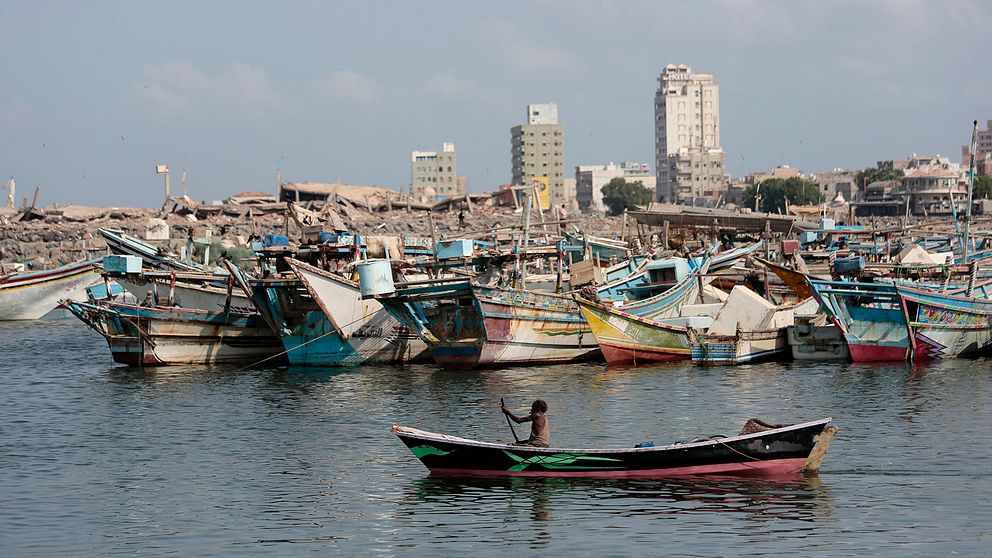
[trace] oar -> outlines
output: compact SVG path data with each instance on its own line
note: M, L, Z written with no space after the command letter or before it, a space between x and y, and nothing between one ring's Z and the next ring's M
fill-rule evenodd
M514 438L516 442L520 441L515 432L515 430L513 426L509 416L505 414L504 415L510 428ZM502 398L500 399L501 405L501 406L505 406L504 399Z

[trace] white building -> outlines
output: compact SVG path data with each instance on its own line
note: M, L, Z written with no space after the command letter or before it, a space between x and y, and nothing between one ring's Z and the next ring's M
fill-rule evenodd
M700 200L713 198L712 194L723 190L725 186L724 156L720 143L719 88L712 74L692 72L689 66L668 64L659 77L659 86L655 96L655 113L657 200L677 203L695 203Z

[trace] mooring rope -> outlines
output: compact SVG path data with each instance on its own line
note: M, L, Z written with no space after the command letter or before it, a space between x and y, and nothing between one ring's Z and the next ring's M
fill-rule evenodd
M240 372L283 355L319 340L327 336L338 333L346 327L360 321L368 318L366 315L344 325L339 328L335 328L330 331L315 338L305 342L286 350L236 370L235 372Z

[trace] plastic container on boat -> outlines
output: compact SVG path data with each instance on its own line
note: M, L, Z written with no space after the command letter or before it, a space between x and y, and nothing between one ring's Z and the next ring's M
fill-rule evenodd
M128 255L109 255L104 257L103 262L104 271L108 273L118 273L122 274L133 273L140 273L142 269L142 258L138 256Z
M847 273L858 272L864 270L866 266L866 259L862 256L850 256L852 257L840 258L835 258L833 265L834 271L841 273Z
M281 235L272 234L268 234L263 237L263 243L266 248L271 247L283 247L289 245L289 240L287 236Z
M385 259L375 259L358 263L356 266L359 278L360 291L363 298L394 293L395 289L392 273L391 262Z
M471 256L473 253L473 240L469 239L454 239L456 240L441 241L438 243L437 256L438 260L449 259L453 259Z

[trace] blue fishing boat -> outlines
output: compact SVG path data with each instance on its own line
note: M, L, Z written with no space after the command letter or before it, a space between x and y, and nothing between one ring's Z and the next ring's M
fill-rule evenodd
M319 269L294 260L293 267L307 276L313 286L308 287L295 270L258 279L251 279L239 268L232 263L226 262L237 283L251 299L260 313L280 339L289 364L311 366L348 366L423 361L429 358L423 346L418 346L416 337L387 313L378 311L361 299L357 284L342 277L329 278L330 272L318 274ZM346 318L331 313L341 305L331 303L330 288L337 288L345 303L366 306L358 309L359 315L351 313L347 321L335 322ZM328 293L323 307L313 295ZM333 286L317 285L318 277L322 280L333 281Z
M827 281L808 278L808 282L814 296L824 309L832 323L841 331L848 345L851 358L854 362L897 361L911 359L913 355L913 344L910 338L906 311L894 284L866 283L843 281Z

